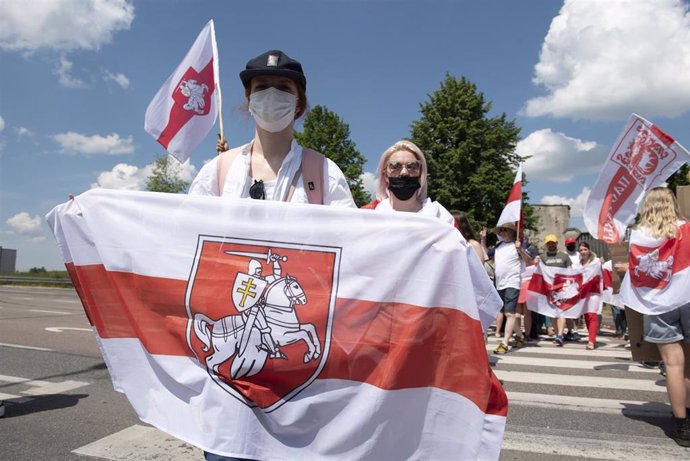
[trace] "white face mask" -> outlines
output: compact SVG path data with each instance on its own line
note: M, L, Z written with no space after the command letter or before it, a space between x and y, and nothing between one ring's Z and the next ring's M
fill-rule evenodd
M250 94L249 110L258 126L267 131L274 133L279 132L288 127L295 117L296 105L297 99L295 95L290 93L279 90L274 87L267 88Z

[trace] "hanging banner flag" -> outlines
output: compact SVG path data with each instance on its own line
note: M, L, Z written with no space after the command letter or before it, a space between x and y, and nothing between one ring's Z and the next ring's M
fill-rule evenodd
M620 242L624 236L627 226L633 222L643 198L647 191L664 183L668 177L690 160L690 153L682 146L656 126L636 114L632 114L619 137L616 141L592 189L584 209L584 223L592 236L610 244Z
M515 224L522 221L521 209L522 199L522 165L519 165L511 191L506 201L506 205L501 214L495 227L499 227L506 224Z
M47 216L96 336L116 389L126 394L141 420L206 451L239 458L320 460L335 459L498 459L506 421L507 402L505 393L489 366L480 319L482 311L494 317L502 304L479 259L451 225L412 213L380 213L346 208L300 206L273 201L221 200L215 197L93 189L56 208Z
M679 228L677 237L672 239L662 238L651 238L641 231L636 229L632 231L630 239L629 268L621 284L620 299L623 304L643 314L656 315L671 311L690 302L690 223L684 222L679 222Z
M181 162L189 158L194 150L208 134L216 121L219 109L218 94L219 76L217 47L213 19L206 24L183 60L157 93L147 108L145 118L145 131L152 135L171 155Z
M540 261L529 283L527 295L527 305L529 310L539 313L551 318L577 318L588 312L599 313L602 301L601 295L602 289L601 263L594 263L578 268L560 268L546 265Z

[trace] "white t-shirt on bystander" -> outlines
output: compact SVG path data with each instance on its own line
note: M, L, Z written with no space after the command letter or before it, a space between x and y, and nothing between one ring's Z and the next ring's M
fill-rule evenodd
M514 242L501 242L495 249L495 281L497 290L501 290L507 288L511 288L520 289L521 273L523 269L524 263L517 250Z

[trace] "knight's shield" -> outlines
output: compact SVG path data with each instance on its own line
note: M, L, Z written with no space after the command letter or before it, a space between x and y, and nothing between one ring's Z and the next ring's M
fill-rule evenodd
M232 290L232 299L234 307L236 308L238 312L243 312L249 309L255 305L261 297L268 283L264 280L246 273L238 273L235 279Z
M271 411L283 405L311 384L323 370L329 355L337 289L340 248L289 242L265 242L254 240L213 236L199 236L195 258L187 286L186 303L188 316L187 341L189 348L217 385L233 397L250 406ZM261 265L261 278L249 274L249 262Z
M582 274L571 275L555 274L553 284L549 293L549 301L563 311L569 309L578 303L581 298L580 289L582 286Z

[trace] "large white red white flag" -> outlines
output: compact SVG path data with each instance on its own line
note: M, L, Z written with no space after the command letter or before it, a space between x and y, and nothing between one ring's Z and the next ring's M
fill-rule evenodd
M690 302L690 223L680 223L677 237L672 239L662 238L651 238L642 231L637 229L633 230L630 237L629 268L622 282L619 296L622 303L639 312L650 315L657 315L671 311Z
M498 219L496 226L497 227L507 224L515 224L522 221L521 216L522 190L522 165L520 164L517 171L511 191L506 201L506 205Z
M621 241L629 224L633 222L645 193L652 188L662 185L668 177L690 160L690 153L671 137L656 126L636 114L632 114L622 132L614 144L608 157L592 189L584 209L584 222L591 235L607 243L617 243Z
M594 263L578 268L560 268L546 265L539 261L529 283L526 300L528 309L552 318L577 318L588 312L598 313L601 308L602 299L601 295L602 287L601 264Z
M292 205L278 202L94 189L55 209L47 216L103 353L116 389L125 393L142 420L207 451L249 459L498 459L507 415L507 399L488 362L480 316L494 316L502 304L482 265L454 228L438 220L407 213L372 213L366 210Z
M219 107L218 87L219 83L218 56L213 19L210 20L201 32L183 60L159 90L147 108L145 116L145 131L152 135L171 155L181 162L185 161L208 134L217 119Z

